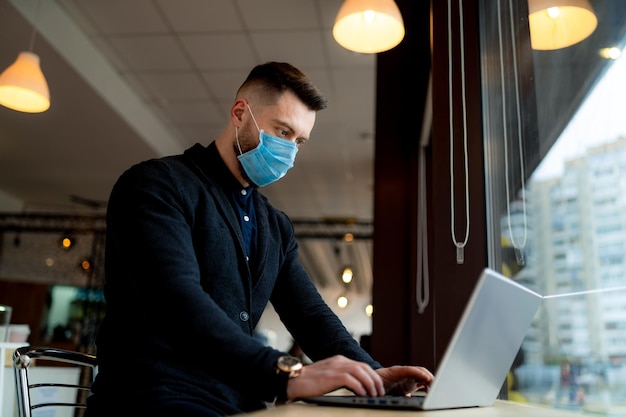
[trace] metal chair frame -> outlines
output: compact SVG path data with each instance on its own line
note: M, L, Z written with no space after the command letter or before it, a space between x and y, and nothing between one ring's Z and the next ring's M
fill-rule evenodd
M33 410L43 407L72 407L76 409L86 408L86 395L81 395L89 392L90 386L79 383L75 384L57 383L53 382L37 383L29 383L29 367L33 360L39 359L51 362L60 362L74 365L90 372L91 382L97 373L97 363L96 356L81 352L53 348L24 346L16 349L13 355L13 361L18 407L18 413L20 417L31 417ZM44 402L32 404L31 397L31 392L37 388L52 387L76 390L76 402Z

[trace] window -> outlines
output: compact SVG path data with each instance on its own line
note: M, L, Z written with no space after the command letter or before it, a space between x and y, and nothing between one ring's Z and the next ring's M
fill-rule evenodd
M612 414L626 405L623 388L626 384L626 262L626 209L624 163L626 151L626 123L622 114L626 104L626 58L608 59L601 56L602 49L612 47L626 55L626 20L626 3L607 0L591 1L599 23L592 35L577 44L558 50L533 50L530 43L527 0L496 1L482 0L480 4L484 143L486 166L499 175L486 175L487 198L491 205L488 222L489 234L489 264L496 269L515 272L512 278L546 295L565 295L545 300L523 345L524 363L514 370L518 384L517 390L528 402L576 410L590 414ZM520 256L511 259L501 242L508 242Z

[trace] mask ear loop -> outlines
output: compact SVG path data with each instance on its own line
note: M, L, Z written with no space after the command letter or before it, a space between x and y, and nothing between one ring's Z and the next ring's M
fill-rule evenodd
M242 149L241 149L238 137L238 128L239 127L235 126L236 132L236 142L238 150L240 155L243 155Z
M249 110L253 121L255 125L259 131L260 133L261 131L261 129L260 129L254 116L249 105L250 104L246 104Z
M235 126L236 132L236 142L239 152L240 155L243 155L242 149L241 149L238 137L238 128L239 127ZM249 110L253 121L259 132L261 132L254 116L249 105L249 104L246 103L246 105ZM260 140L262 139L260 138L259 138Z

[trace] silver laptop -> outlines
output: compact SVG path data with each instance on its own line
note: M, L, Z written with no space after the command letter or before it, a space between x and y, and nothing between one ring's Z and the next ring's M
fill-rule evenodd
M301 399L305 401L321 405L377 408L426 410L490 406L495 402L511 366L542 300L541 296L510 279L488 268L483 271L460 320L439 366L436 371L434 380L426 394L417 394L410 397L396 396L374 397L364 397L349 395L328 395Z

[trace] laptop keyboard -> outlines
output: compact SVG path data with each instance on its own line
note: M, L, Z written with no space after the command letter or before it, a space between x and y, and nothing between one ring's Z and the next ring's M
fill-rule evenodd
M324 396L309 398L302 398L303 401L320 405L378 408L407 409L420 409L425 399L425 395L405 396L392 396L374 397L347 395L326 395Z

